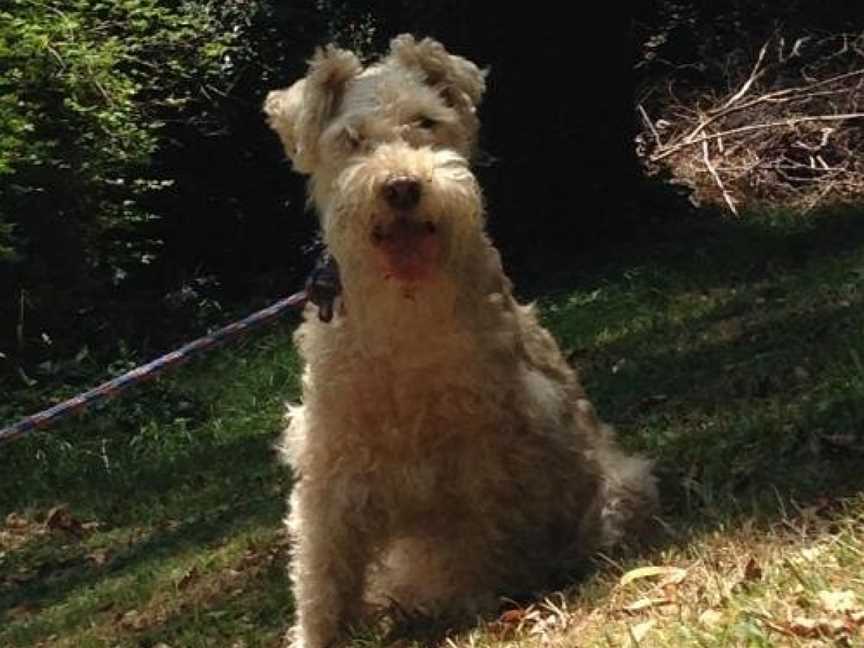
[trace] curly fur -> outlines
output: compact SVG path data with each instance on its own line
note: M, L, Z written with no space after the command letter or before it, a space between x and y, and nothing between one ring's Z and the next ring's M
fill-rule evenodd
M344 291L338 317L327 325L309 312L295 339L305 363L302 405L292 406L282 446L298 480L291 497L288 525L294 539L292 572L298 616L291 642L299 648L324 648L344 638L346 630L361 619L364 601L394 599L407 608L474 613L488 608L499 594L540 588L599 548L632 536L656 502L656 489L648 461L619 451L612 430L598 419L577 378L551 335L539 324L534 307L517 304L497 252L486 235L482 193L468 165L478 130L474 110L484 90L484 75L473 63L448 53L438 42L403 36L393 40L390 55L362 70L352 54L330 47L312 61L309 75L287 90L271 93L264 108L297 170L311 174L310 195L319 213L324 239L340 266ZM388 197L395 183L406 179L417 187L417 201L405 207Z

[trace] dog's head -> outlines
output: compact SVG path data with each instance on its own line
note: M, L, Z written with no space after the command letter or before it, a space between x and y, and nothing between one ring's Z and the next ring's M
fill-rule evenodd
M475 111L485 90L485 74L473 63L461 57L449 54L440 43L429 38L417 42L411 35L402 35L392 40L389 54L365 69L354 53L331 45L317 50L310 63L308 74L288 88L269 92L264 107L271 126L278 134L296 170L302 173L314 175L324 171L323 167L344 165L346 158L369 152L381 143L402 139L416 147L423 145L450 148L469 158L473 151L478 127Z
M318 50L311 61L307 76L286 89L269 93L264 108L271 126L276 130L296 171L311 175L311 197L318 208L325 240L344 272L364 271L408 282L417 282L444 265L469 231L482 232L482 197L467 164L475 148L478 125L476 109L485 89L485 74L471 61L448 53L441 44L429 38L418 41L407 34L392 40L389 54L365 69L354 53L331 46Z

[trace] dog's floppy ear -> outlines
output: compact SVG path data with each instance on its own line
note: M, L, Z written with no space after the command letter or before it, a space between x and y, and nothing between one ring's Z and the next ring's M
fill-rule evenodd
M297 171L304 173L312 173L318 162L318 140L327 122L333 115L341 99L346 82L355 76L363 69L356 55L352 52L329 45L317 50L311 60L307 76L286 89L271 91L265 100L264 109L270 125L278 134L288 155Z
M485 79L486 73L470 61L460 56L449 54L443 46L435 40L427 37L418 42L414 37L408 34L404 34L392 39L390 46L391 56L407 67L419 68L424 74L426 82L440 92L447 102L456 108L472 112L480 102L486 87Z

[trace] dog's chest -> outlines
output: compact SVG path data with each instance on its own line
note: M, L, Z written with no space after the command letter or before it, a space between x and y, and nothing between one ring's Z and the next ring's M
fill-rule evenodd
M344 386L349 400L357 404L356 419L364 436L372 432L380 436L391 447L419 445L425 447L433 446L451 436L469 434L495 424L503 415L504 394L508 388L500 373L490 372L488 364L480 361L471 353L452 351L439 347L436 352L427 353L425 362L403 357L381 358L364 363Z

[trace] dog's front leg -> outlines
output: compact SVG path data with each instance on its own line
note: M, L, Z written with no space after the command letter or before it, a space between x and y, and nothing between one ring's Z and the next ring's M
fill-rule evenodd
M293 539L292 577L297 615L296 627L292 631L291 648L329 648L337 644L349 627L358 620L370 552L367 533L363 530L361 512L350 492L336 484L311 484L302 479L295 488L288 523Z

